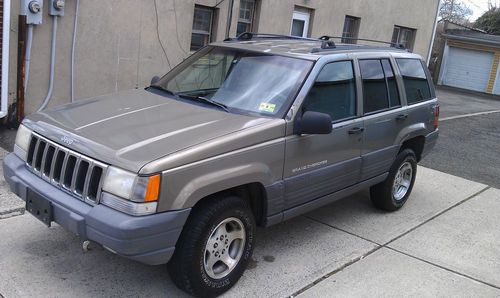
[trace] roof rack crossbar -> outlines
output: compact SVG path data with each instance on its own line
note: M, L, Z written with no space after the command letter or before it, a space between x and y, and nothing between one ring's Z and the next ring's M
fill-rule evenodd
M394 48L401 49L407 49L404 45L400 43L396 43L384 41L375 40L371 39L359 38L348 37L334 36L329 36L325 35L318 38L321 40L327 41L331 39L342 39L347 40L364 41L368 42L379 43L389 45Z

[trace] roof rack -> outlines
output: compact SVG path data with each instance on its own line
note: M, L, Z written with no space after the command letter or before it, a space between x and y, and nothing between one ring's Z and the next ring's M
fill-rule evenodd
M328 41L331 39L351 40L360 41L364 41L389 45L394 48L398 49L407 50L407 49L403 44L376 40L371 39L359 38L347 37L333 36L329 36L325 35L320 37L319 40Z
M287 35L272 34L266 33L261 33L245 32L240 34L235 38L228 38L223 41L227 41L225 42L234 41L247 41L261 39L281 39L300 40L315 41L316 43L319 39L308 38L295 36Z
M242 41L260 40L273 39L278 39L299 40L315 42L321 42L321 46L317 48L313 48L310 53L315 53L332 50L337 48L336 43L330 39L334 39L364 41L383 44L389 45L390 47L403 50L409 50L402 44L382 41L370 39L358 38L335 36L330 36L324 35L317 39L287 35L272 34L266 33L261 33L245 32L240 34L235 38L228 38L224 40L225 42Z

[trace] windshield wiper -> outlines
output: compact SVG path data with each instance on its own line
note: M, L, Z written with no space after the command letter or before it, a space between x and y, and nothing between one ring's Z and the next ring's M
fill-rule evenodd
M193 95L183 94L176 94L177 96L182 98L191 100L195 100L215 106L229 113L230 112L228 107L222 103L218 102L202 96Z

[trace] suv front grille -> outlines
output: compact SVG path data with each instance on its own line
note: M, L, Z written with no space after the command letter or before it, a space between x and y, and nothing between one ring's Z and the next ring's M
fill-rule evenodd
M104 174L108 166L100 162L70 150L47 139L35 133L32 133L27 159L28 168L34 173L43 179L82 200L91 204L96 204L99 199Z

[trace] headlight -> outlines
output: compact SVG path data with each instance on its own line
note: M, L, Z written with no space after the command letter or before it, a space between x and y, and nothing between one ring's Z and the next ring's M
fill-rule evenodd
M28 152L31 138L32 131L25 126L21 124L18 129L16 137L14 151L17 156L26 161L27 153Z
M135 181L137 177L135 174L113 167L109 167L103 185L103 190L107 192L111 193L125 199L130 200L132 196Z
M153 207L155 211L159 197L160 181L161 180L160 175L149 176L145 177L114 167L109 167L103 183L103 191L125 200L130 201L129 203L119 204L114 203L110 200L101 200L101 203L129 214L136 215L143 215L150 214Z

